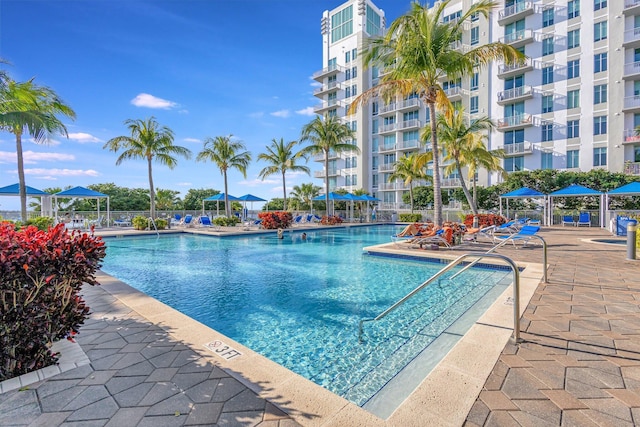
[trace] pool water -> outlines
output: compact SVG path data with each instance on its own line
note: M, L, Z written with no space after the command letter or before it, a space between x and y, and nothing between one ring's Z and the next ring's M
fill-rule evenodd
M431 343L498 283L510 275L509 271L484 268L471 268L453 281L448 279L457 269L422 291L383 320L365 324L363 343L358 342L358 322L376 316L423 282L445 265L440 263L374 256L363 253L362 247L388 242L398 228L389 225L308 231L306 240L301 240L301 232L286 232L282 241L273 234L221 238L182 234L157 237L129 237L107 240L107 254L102 270L143 292L245 345L272 360L361 406L365 404Z

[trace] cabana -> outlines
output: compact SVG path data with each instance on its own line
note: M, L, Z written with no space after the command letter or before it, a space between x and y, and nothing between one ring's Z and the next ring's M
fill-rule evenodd
M528 187L523 187L521 188L504 194L499 197L500 209L500 215L502 215L502 198L506 199L507 205L506 214L508 218L509 214L509 198L543 198L543 224L548 226L547 215L547 195L536 190L532 189Z
M204 199L203 198L202 205L202 215L204 215L205 209L205 202L210 201L216 201L216 214L218 217L219 213L219 201L225 201L225 193L219 193L215 195ZM229 202L234 201L240 201L240 199L231 195L227 195L227 198Z
M108 195L86 188L78 186L53 194L54 204L54 215L56 219L56 224L58 221L58 215L57 198L83 198L96 199L97 203L97 212L98 220L100 220L100 199L106 198L106 221L108 225L110 222L110 198Z
M251 204L251 210L253 210L253 202L265 202L266 200L251 194L247 194L242 196L238 197L238 200L243 201L244 206L243 207L243 220L247 220L248 213L246 207L246 202L250 202Z
M632 182L627 184L610 191L605 194L605 207L606 211L609 211L609 196L640 196L640 182ZM612 227L611 232L621 235L619 231L623 226L622 224L618 225L618 220L616 217L616 230L613 229L613 224ZM626 236L626 228L624 228L625 234ZM609 220L613 221L613 217Z
M40 197L41 201L41 215L45 216L49 216L52 214L51 209L51 194L47 193L43 191L29 186L25 186L26 195L30 197ZM0 196L20 196L19 187L19 183L10 185L0 188Z
M571 185L560 190L558 190L549 194L549 211L548 209L549 217L549 224L553 226L553 197L575 197L596 196L600 196L599 210L600 214L600 226L605 228L605 216L604 212L605 208L604 197L604 193L576 184L571 184Z

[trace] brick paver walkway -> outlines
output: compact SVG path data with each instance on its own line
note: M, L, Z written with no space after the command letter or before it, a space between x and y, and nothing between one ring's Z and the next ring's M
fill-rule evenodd
M467 418L466 426L627 426L640 425L640 261L627 261L625 246L600 245L581 241L586 238L605 238L611 236L603 230L567 227L548 230L541 235L549 242L549 284L540 284L522 319L523 343L506 347ZM509 251L511 256L536 262L534 250Z

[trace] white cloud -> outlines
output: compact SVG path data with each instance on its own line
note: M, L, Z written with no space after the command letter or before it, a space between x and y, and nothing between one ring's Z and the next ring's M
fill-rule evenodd
M25 164L35 164L44 161L71 161L75 160L75 156L70 154L54 153L26 151L24 151L23 154L23 159ZM17 163L17 159L16 152L12 152L0 151L0 163Z
M322 83L318 82L314 80L310 83L310 84L311 87L315 88L322 87Z
M68 135L69 139L76 141L80 143L93 143L102 142L100 139L90 134L82 132L77 132L79 133L69 133Z
M195 138L191 138L187 137L188 138L183 138L184 143L185 142L194 143L199 143L203 142L199 139Z
M314 108L312 107L306 107L306 108L299 110L296 111L296 114L308 116L313 116L315 115Z
M30 175L35 175L47 177L67 177L86 176L90 176L95 177L100 175L97 171L90 169L86 170L78 169L57 169L34 168L30 169L24 169L25 174Z
M270 115L275 117L286 118L290 116L290 111L285 109L286 110L281 110L270 113Z
M171 101L156 97L152 95L144 93L141 93L131 100L131 104L132 104L138 107L144 107L158 109L170 109L177 106L178 104L172 101Z

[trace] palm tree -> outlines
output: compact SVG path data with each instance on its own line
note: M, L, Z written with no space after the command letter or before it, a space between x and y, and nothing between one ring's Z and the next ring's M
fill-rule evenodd
M490 172L498 172L505 180L509 174L503 168L501 164L501 159L504 158L505 152L502 148L489 151L483 141L487 136L483 134L477 134L472 140L468 149L469 154L467 158L466 163L468 170L468 179L472 182L473 190L473 201L476 208L478 204L477 199L477 172L481 167Z
M246 179L246 171L251 160L251 153L247 151L245 145L239 141L232 141L233 135L227 136L218 136L214 138L205 138L203 150L197 156L196 161L210 161L216 164L220 170L224 178L225 210L227 217L231 217L231 206L228 199L228 192L227 171L231 168L238 169Z
M392 182L397 179L402 179L405 185L409 185L409 190L411 202L411 214L414 210L413 193L413 180L418 179L429 179L424 166L432 159L432 152L427 152L425 153L412 153L402 157L395 162L393 173L389 176L388 181Z
M179 192L174 190L164 189L158 189L156 193L156 207L161 210L168 210L175 209L178 204L180 203Z
M174 145L174 133L170 128L160 125L153 116L145 120L139 119L129 119L124 122L130 132L130 136L120 136L110 139L103 147L115 152L123 150L116 161L116 165L120 165L125 159L147 159L150 196L150 216L155 219L155 195L152 171L152 164L154 159L159 163L173 169L177 166L176 154L189 160L192 151L184 147Z
M417 93L420 98L428 107L430 118L436 118L436 109L442 110L450 108L450 103L441 85L441 81L445 76L449 80L460 78L471 75L477 67L483 67L497 59L501 59L508 63L512 63L523 58L522 54L512 47L501 43L491 43L475 47L465 53L456 49L456 43L461 39L464 27L473 15L482 15L487 20L490 12L498 3L487 0L480 0L469 7L457 21L444 23L443 18L451 0L445 0L430 9L417 2L413 2L410 11L393 22L385 36L372 39L364 49L363 60L366 66L374 64L383 67L393 66L388 74L383 76L379 85L361 94L352 104L350 110L354 110L359 105L364 105L372 98L379 95L388 100L396 96L404 97ZM433 157L434 223L441 226L442 218L442 208L440 166L440 152L438 144L436 121L430 120Z
M303 127L300 142L309 141L310 145L301 150L301 155L309 155L324 154L325 188L325 198L327 210L327 214L329 214L329 153L335 153L352 152L359 153L361 149L347 141L355 138L355 134L350 127L343 123L335 116L325 115L324 120L318 115L310 122Z
M10 79L4 74L1 79L0 92L0 129L14 134L16 139L17 164L19 181L19 192L21 208L21 221L27 221L27 202L22 142L22 136L26 134L30 135L36 143L47 143L51 134L61 134L66 137L68 135L66 127L57 116L61 115L75 120L75 113L71 107L64 103L54 91L48 87L36 85L32 79L25 82L16 82Z
M294 186L291 192L290 196L298 200L307 206L312 206L312 199L320 194L322 188L312 183L305 183L298 186Z
M446 113L437 115L436 122L438 130L437 134L446 153L443 161L451 163L443 169L446 175L456 172L460 179L460 185L474 215L478 214L474 199L468 189L462 174L462 168L475 161L476 156L484 158L494 156L486 148L482 141L486 132L490 131L494 125L488 117L484 117L468 122L465 117L463 108L460 108ZM431 139L431 133L424 129L423 136L426 140Z
M274 138L270 146L266 147L267 153L260 153L257 160L263 160L271 165L262 169L258 176L263 180L270 175L281 173L283 185L284 203L284 210L287 210L287 194L285 177L286 171L301 171L310 174L310 170L307 166L297 165L296 161L302 157L301 152L295 153L293 151L294 147L300 143L297 141L291 141L285 144L283 137L279 141Z

